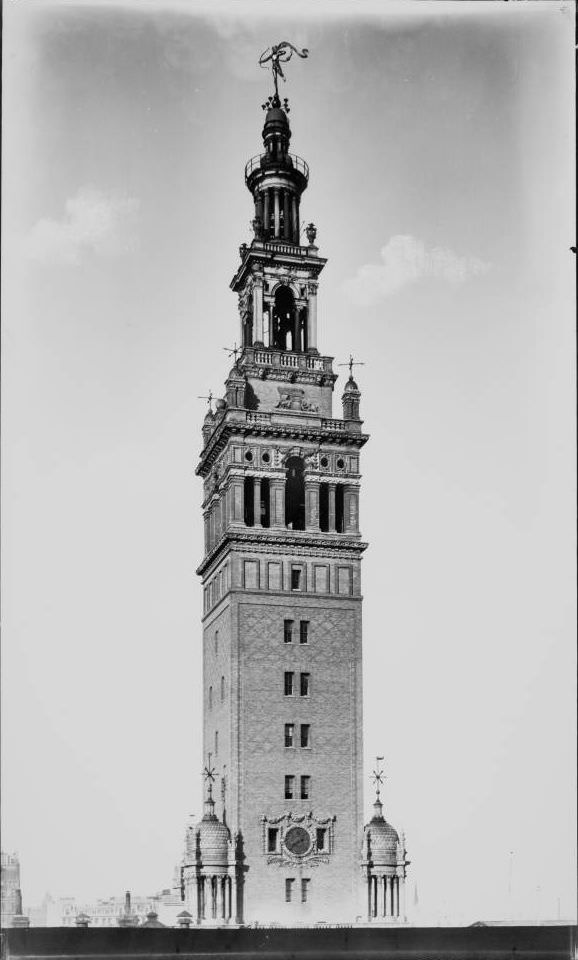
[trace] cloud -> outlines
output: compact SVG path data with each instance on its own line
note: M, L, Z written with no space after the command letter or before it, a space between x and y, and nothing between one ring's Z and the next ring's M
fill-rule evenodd
M139 200L105 192L92 187L83 187L73 196L66 200L64 215L61 220L39 219L24 240L24 253L30 259L43 263L78 265L83 257L90 253L114 257L133 251L137 245L133 230L139 207Z
M439 278L454 284L460 284L472 277L482 275L488 272L491 265L475 257L459 257L450 249L438 247L427 250L422 242L410 235L396 235L380 250L381 263L360 265L355 275L344 282L343 289L351 301L356 305L367 306L377 303L406 286L427 278Z

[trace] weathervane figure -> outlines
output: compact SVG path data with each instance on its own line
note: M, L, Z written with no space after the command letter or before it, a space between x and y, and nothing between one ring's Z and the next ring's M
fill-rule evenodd
M377 799L379 800L380 794L380 788L383 787L385 774L383 769L381 767L381 762L385 759L379 755L376 759L376 769L373 770L371 778L375 786Z
M273 75L275 91L274 101L276 106L280 103L278 89L278 79L279 75L285 82L286 79L280 64L290 61L294 51L300 58L307 58L309 52L307 48L300 50L288 41L283 41L276 45L273 45L265 50L259 59L259 65L265 69L270 60Z

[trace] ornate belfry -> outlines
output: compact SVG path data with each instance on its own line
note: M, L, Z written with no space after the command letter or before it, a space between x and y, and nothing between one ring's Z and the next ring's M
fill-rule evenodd
M334 359L318 351L317 282L325 263L316 245L316 228L309 223L302 238L299 207L310 176L306 162L290 152L289 106L277 93L281 67L297 49L285 42L267 50L260 61L272 63L275 92L264 105L263 152L245 165L245 182L254 203L253 238L240 246L240 262L230 285L240 303L241 346L230 349L234 362L226 379L224 397L210 400L202 428L203 444L197 471L204 481L204 556L198 570L203 586L203 677L204 757L222 784L221 804L213 801L211 788L205 814L192 838L183 885L187 908L200 923L353 921L366 915L365 874L361 868L363 838L362 781L361 558L365 547L359 528L360 450L367 440L360 416L360 395L350 358L340 417L333 417Z

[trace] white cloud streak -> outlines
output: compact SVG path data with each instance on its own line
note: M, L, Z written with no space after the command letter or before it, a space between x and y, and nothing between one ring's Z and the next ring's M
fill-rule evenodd
M396 235L380 250L381 262L364 264L358 268L355 275L344 282L343 288L347 296L355 305L368 306L377 303L407 286L427 278L440 278L452 284L460 284L472 277L486 274L490 268L489 264L475 257L460 257L448 248L435 247L427 250L422 242L410 235Z
M76 194L66 200L64 214L60 220L43 218L36 223L24 239L24 253L29 259L46 264L79 265L86 256L92 254L116 257L133 251L136 247L136 238L134 234L134 226L140 203L138 199L105 192L88 186L79 189Z

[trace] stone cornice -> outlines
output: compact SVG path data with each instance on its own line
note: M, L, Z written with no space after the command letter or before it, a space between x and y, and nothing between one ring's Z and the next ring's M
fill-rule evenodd
M202 576L214 565L222 559L221 554L226 551L237 553L249 550L254 553L281 554L285 559L299 556L317 557L321 556L333 559L358 560L369 545L361 540L360 535L316 533L309 531L289 531L285 529L276 530L272 528L248 528L245 530L227 530L196 569L197 575Z
M317 444L330 442L340 446L362 447L370 437L366 434L354 433L330 426L323 426L321 419L318 425L310 422L284 424L278 421L241 419L229 419L224 417L217 426L200 456L200 462L195 470L196 474L205 477L218 456L225 447L230 437L237 435L242 437L253 436L263 436L282 439L295 440Z
M254 268L264 267L271 264L298 267L306 271L312 279L317 279L327 261L311 252L311 248L293 245L287 242L276 243L253 240L250 247L246 249L241 263L230 283L230 288L237 293L242 287Z

